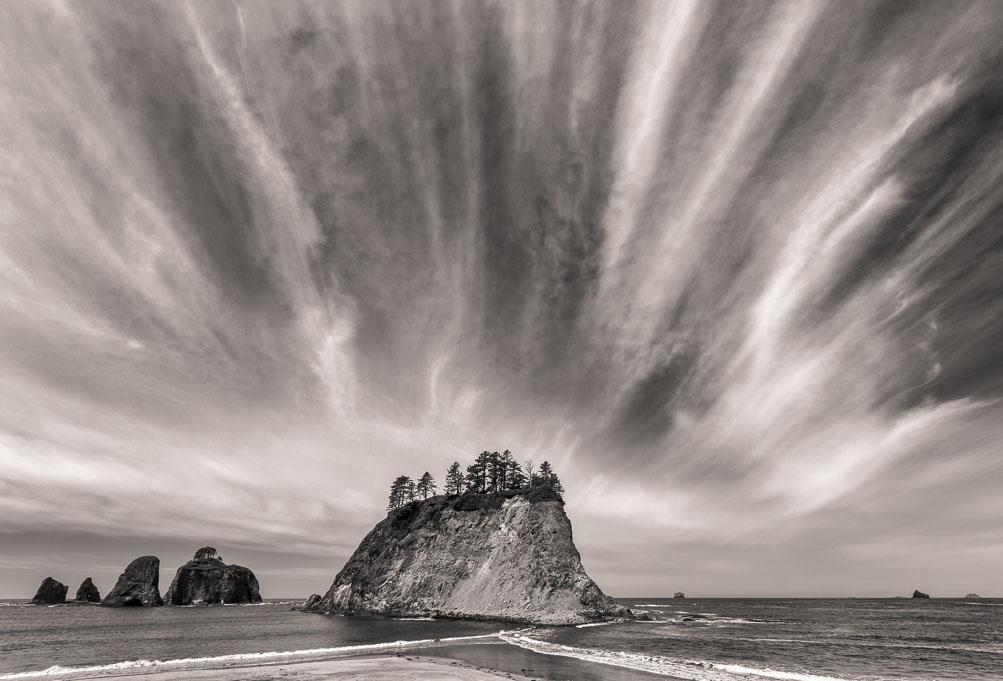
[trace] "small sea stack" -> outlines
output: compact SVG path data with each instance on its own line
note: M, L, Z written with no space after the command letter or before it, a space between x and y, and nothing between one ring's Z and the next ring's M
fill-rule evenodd
M65 603L68 587L60 582L51 577L46 577L39 586L34 597L30 602L34 604L58 604Z
M178 569L165 597L167 605L205 605L231 603L260 603L262 599L259 592L259 584L253 572L248 568L238 565L229 565L224 563L214 547L203 547L196 552L193 559Z
M79 602L94 603L100 603L101 599L99 591L93 582L91 577L86 577L76 592L75 601Z
M965 600L981 600L981 596L975 593L969 593L964 596Z
M686 597L684 593L685 592L675 592L673 598L676 599L685 599Z
M101 606L112 607L149 607L162 606L164 603L159 591L159 575L160 559L155 556L142 556L132 561L120 576L115 586L101 602Z
M313 594L308 597L300 607L303 609L311 609L315 608L319 604L322 599L322 596L318 594Z
M918 590L914 590L913 595L912 593L912 598L929 599L930 595L926 593L922 592Z

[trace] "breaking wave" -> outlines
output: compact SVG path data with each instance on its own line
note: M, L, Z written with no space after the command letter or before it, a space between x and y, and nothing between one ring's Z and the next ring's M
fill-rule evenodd
M662 656L568 646L534 639L517 632L499 634L500 639L508 643L537 653L574 658L584 661L604 664L674 677L691 681L747 681L749 676L786 681L846 681L840 678L807 673L753 668L740 665L678 659Z
M46 678L128 670L142 670L157 671L226 663L249 663L293 660L303 658L350 656L356 654L426 646L441 643L456 643L480 639L498 638L504 635L518 633L503 631L494 633L469 636L413 640L404 640L382 643L287 651L273 651L163 660L132 660L100 665L69 667L57 665L41 670L0 675L0 681L19 679Z
M587 623L576 625L576 628L585 628L605 626L622 623L626 620L618 619L604 622L599 622Z

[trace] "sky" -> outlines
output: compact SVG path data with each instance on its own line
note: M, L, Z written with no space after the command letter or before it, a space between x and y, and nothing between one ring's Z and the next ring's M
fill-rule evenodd
M563 482L576 542L588 573L612 596L897 596L918 588L935 596L1003 595L1003 42L1003 8L998 2L491 2L144 2L11 0L0 6L0 598L28 598L47 574L71 586L92 575L104 594L130 559L148 553L162 558L162 585L203 544L257 572L265 598L299 598L325 590L360 540L384 515L389 482L399 474L436 476L488 449L552 463Z

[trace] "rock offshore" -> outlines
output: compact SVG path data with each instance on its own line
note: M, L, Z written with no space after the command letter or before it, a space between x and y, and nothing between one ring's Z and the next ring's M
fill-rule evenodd
M34 604L58 604L66 602L66 594L69 588L60 582L51 577L46 577L41 583L37 590L35 595L31 601Z
M676 599L685 599L685 595L684 592L675 592L673 598Z
M618 616L630 616L630 612L605 595L585 571L572 538L572 529L560 496L545 487L488 494L466 494L452 497L438 496L394 510L369 533L335 579L326 596L306 609L319 612L364 613L397 616L433 616L473 619L491 619L552 625L578 624Z
M93 582L91 577L86 577L76 592L75 601L93 603L100 603L101 599L99 591Z
M132 561L120 576L115 586L101 602L101 606L114 607L149 607L160 606L164 604L159 591L159 572L160 560L155 556L142 556Z
M234 603L259 603L263 600L260 595L258 581L251 570L242 566L225 564L214 547L203 547L196 552L193 559L178 569L165 597L167 605L213 604Z
M926 599L930 598L929 594L922 592L918 590L914 590L913 595L912 593L912 598L926 598Z

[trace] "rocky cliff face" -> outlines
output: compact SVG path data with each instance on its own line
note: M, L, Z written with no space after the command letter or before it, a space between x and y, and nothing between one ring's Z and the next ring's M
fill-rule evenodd
M46 577L42 582L37 590L35 595L31 602L35 604L49 604L66 603L65 599L68 587L51 577Z
M368 534L337 577L326 595L306 609L323 612L366 613L400 616L433 616L504 620L545 624L575 624L630 613L608 598L585 572L572 539L572 528L559 497L548 490L536 489L487 495L469 494L451 498L437 497L393 511Z
M213 547L204 547L197 551L193 559L178 569L165 598L167 605L211 604L230 603L261 603L258 581L251 570L242 566L225 564Z
M94 584L91 577L86 577L76 592L75 600L80 602L99 603L102 601L98 590Z
M159 606L164 604L159 591L159 572L160 560L155 556L142 556L132 561L119 578L115 586L101 603L102 606L114 607L143 606Z

